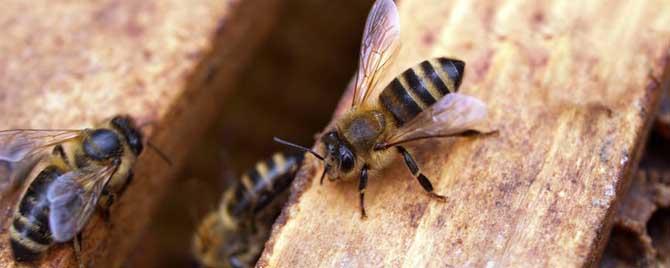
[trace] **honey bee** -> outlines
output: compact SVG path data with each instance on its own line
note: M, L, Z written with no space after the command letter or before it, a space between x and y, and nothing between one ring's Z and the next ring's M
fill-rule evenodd
M238 181L224 193L219 209L208 214L198 228L193 238L192 246L194 255L199 264L205 267L253 267L263 248L264 243L269 237L272 225L288 195L288 188L302 160L304 155L275 153L272 158L259 162Z
M329 180L349 180L359 177L359 204L362 218L366 218L364 198L369 172L382 169L389 164L393 152L400 154L411 173L430 196L438 200L445 201L445 197L434 192L431 181L424 175L408 150L401 145L413 141L432 138L462 136L488 132L484 123L487 116L487 109L484 103L476 98L457 93L464 74L465 63L460 60L442 57L426 60L398 75L387 85L379 86L379 81L399 47L400 26L397 8L392 0L376 0L366 22L361 47L358 70L356 76L351 109L334 121L334 125L319 137L326 154L322 155L307 148L275 138L277 142L311 153L325 164L320 182L327 173Z
M32 262L38 260L45 251L55 243L63 243L73 240L78 260L80 248L78 235L88 221L93 212L98 206L104 217L108 215L109 208L129 184L133 176L132 170L137 158L143 150L142 134L132 119L127 116L116 116L91 129L67 130L45 130L23 129L0 131L0 160L16 164L17 169L12 172L24 173L26 169L32 169L28 178L12 177L3 179L8 180L24 179L30 182L23 192L14 213L10 229L10 245L15 260L19 262ZM22 163L32 163L32 165L19 165ZM15 180L8 184L17 184Z

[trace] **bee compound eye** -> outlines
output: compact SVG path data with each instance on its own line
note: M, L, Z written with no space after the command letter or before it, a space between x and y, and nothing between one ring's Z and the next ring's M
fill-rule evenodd
M85 153L90 157L96 160L102 160L111 158L119 154L121 149L120 141L117 135L112 131L105 129L99 129L92 132L89 137L84 140L83 147Z
M347 148L341 145L340 150L341 170L346 172L351 170L354 167L355 161L353 153Z

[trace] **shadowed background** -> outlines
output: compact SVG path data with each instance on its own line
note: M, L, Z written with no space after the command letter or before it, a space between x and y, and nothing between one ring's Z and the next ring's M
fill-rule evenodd
M237 87L232 90L221 103L223 111L214 125L189 157L190 161L182 172L157 214L152 216L152 224L143 238L142 243L129 263L136 267L183 267L190 264L190 240L195 225L206 212L215 208L228 180L234 180L257 161L271 155L274 151L287 149L272 142L272 137L276 136L309 146L314 143L314 136L327 124L337 103L354 73L364 22L372 1L310 1L288 0L282 5L274 29L242 72L242 77Z

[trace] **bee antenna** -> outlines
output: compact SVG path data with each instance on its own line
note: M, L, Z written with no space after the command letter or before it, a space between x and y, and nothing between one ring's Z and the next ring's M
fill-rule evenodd
M156 154L170 166L174 165L173 164L173 163L165 153L163 152L156 146L152 143L148 141L147 142L148 147L152 149Z
M320 155L311 149L307 148L303 146L292 143L281 139L276 137L273 137L273 140L278 143L297 149L301 151L310 153L319 159L319 160L324 161L324 157Z

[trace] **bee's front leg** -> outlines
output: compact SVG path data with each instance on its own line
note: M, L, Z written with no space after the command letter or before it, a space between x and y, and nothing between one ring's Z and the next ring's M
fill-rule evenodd
M362 220L367 218L364 202L365 190L367 186L368 174L369 165L365 164L361 170L361 172L359 182L359 190L360 202L361 216Z
M102 199L100 203L99 201L98 208L100 213L102 217L106 224L110 225L110 214L111 206L115 203L119 196L120 196L125 192L129 184L133 181L134 173L130 170L126 179L118 192L118 194L114 193L107 188L104 188L102 192Z
M82 261L81 254L81 246L82 236L81 231L80 233L74 236L73 243L75 257L78 263L78 267L80 268L84 268L84 265Z
M330 167L330 165L326 164L324 168L324 170L320 178L320 185L323 185L323 181L327 172L329 171Z
M116 198L116 196L117 195L109 193L106 189L104 190L103 191L102 196L103 200L102 201L98 203L98 207L97 211L99 212L101 217L105 223L105 224L109 225L111 224L110 217L110 209L111 205L115 202Z

